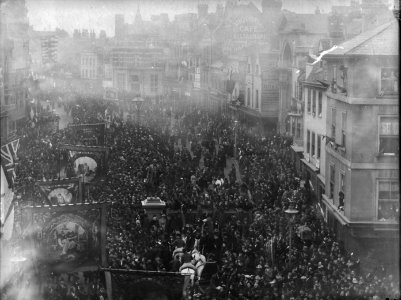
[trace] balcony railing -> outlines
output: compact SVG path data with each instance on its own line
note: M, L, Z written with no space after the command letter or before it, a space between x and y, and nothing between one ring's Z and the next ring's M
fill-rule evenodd
M13 104L5 105L1 105L0 110L0 114L2 115L7 113L11 111L16 109L16 105L15 103Z

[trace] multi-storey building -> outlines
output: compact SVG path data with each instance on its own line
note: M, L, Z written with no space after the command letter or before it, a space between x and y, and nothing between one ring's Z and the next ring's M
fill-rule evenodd
M4 3L1 6L1 12L0 57L1 112L1 141L2 145L16 137L18 129L23 126L26 116L26 104L28 96L28 87L27 82L30 70L29 40L28 33L29 27L25 2L21 0L14 3Z
M1 130L1 194L0 207L1 233L0 246L2 252L4 245L2 241L10 239L12 235L14 222L13 217L13 213L7 217L7 214L13 210L13 206L15 173L13 171L15 167L16 152L18 149L18 130L24 126L27 114L26 112L28 93L28 77L30 69L30 64L27 11L23 0L17 0L19 1L7 2L0 4L0 108ZM2 271L6 271L7 266L4 259L2 262Z
M328 133L326 139L326 161L325 192L323 199L325 218L348 249L390 266L398 266L398 262L399 196L399 76L398 65L399 61L398 34L398 23L392 22L365 32L346 42L339 48L325 56L328 70L328 79L331 85L327 93L327 117L326 126Z
M325 165L326 153L325 149L326 139L326 119L327 101L326 90L328 86L325 80L325 68L322 64L306 65L306 77L302 84L302 96L304 100L302 103L303 110L303 146L302 170L307 181L313 191L312 195L316 196L320 205L321 195L325 193ZM291 131L294 131L294 123L292 123Z
M291 111L292 100L295 95L295 88L298 81L298 77L302 75L302 70L305 70L305 66L306 60L311 50L317 50L320 40L327 38L329 33L328 26L328 15L316 11L316 14L297 14L289 12L284 12L280 23L279 30L281 38L280 44L279 79L279 105L278 124L277 128L280 133L290 133L290 116L288 115Z
M98 52L100 51L87 51L89 50L82 52L80 57L81 59L80 70L81 78L84 79L88 79L95 80L100 78L103 74L101 66L102 66L102 60L101 53Z
M143 48L131 47L128 45L124 47L122 46L112 48L110 53L111 57L111 62L113 70L113 87L117 89L121 92L148 97L154 99L158 99L163 93L164 67L165 69L164 50L161 48Z

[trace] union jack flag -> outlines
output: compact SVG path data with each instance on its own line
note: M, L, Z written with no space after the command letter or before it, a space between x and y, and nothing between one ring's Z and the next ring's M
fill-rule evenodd
M13 188L16 177L15 168L17 158L17 154L19 147L19 139L15 139L17 140L12 141L5 145L1 146L1 164L3 167L10 188Z

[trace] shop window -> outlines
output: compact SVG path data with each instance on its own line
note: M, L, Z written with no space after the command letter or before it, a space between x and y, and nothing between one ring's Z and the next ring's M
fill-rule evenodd
M394 180L395 181L378 181L378 213L377 217L379 221L388 221L386 220L398 221L399 215L399 182Z
M379 153L386 155L393 155L398 154L399 150L399 119L395 117L380 117L379 144Z

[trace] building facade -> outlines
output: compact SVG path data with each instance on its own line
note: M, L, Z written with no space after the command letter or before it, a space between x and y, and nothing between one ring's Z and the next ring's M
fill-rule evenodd
M326 127L327 98L326 93L327 86L324 81L324 71L323 66L316 64L314 66L310 65L306 65L306 78L302 85L303 90L302 95L304 99L303 112L303 119L304 123L303 130L303 158L301 159L304 176L307 179L313 194L320 205L322 194L325 194L326 157L326 153L325 149L327 132ZM293 125L291 131L293 131Z
M347 249L359 253L363 257L381 262L390 268L398 265L398 257L399 190L399 98L398 84L399 80L398 65L398 24L392 22L365 32L342 44L342 46L326 56L330 86L327 95L327 113L326 126L328 133L328 139L326 147L326 190L323 196L324 211L326 220L344 243Z
M160 48L144 48L130 47L115 47L111 49L111 58L113 83L113 87L117 89L121 95L125 93L157 99L163 95L164 67L164 51Z
M29 27L25 2L21 0L14 3L5 3L1 6L0 27L0 71L1 103L1 121L2 145L17 137L18 129L24 127L27 114L28 80L30 69L29 40L28 31Z
M101 59L99 54L95 51L85 51L81 53L81 60L80 69L81 79L88 79L95 80L101 78L102 74L100 70L101 65Z

